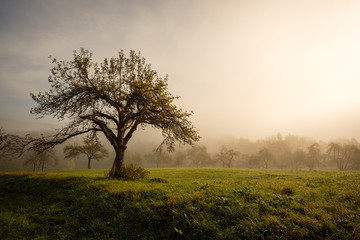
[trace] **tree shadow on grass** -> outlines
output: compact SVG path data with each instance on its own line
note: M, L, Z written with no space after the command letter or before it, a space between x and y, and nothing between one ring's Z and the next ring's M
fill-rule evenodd
M139 239L143 238L148 239L160 237L168 238L177 233L170 227L172 223L168 221L172 214L170 209L161 209L155 205L146 207L143 201L148 203L149 199L162 201L167 199L166 194L158 190L152 190L136 193L131 191L116 193L109 193L90 184L94 179L83 177L52 178L45 176L29 175L25 174L19 175L10 175L0 175L0 239L30 239L39 238L70 239ZM173 239L178 238L174 235Z

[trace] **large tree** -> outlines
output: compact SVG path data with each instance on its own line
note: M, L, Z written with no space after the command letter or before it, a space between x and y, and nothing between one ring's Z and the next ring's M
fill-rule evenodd
M74 50L73 59L69 61L60 61L55 58L50 57L54 66L48 79L51 85L50 91L30 95L38 105L31 109L31 113L41 117L48 115L63 120L67 120L68 124L58 131L56 135L49 137L43 137L32 142L32 148L50 148L80 134L102 132L115 150L115 158L110 174L115 177L120 177L124 159L124 153L133 134L138 128L149 125L162 130L164 139L160 146L167 145L169 150L173 150L176 141L185 144L191 144L199 139L198 132L189 120L192 112L183 111L174 105L174 100L178 98L173 96L168 90L167 77L163 78L159 77L156 71L152 70L150 64L146 64L145 59L138 53L131 51L128 57L121 50L116 58L106 59L101 63L93 63L92 54L87 50L82 49L78 52Z

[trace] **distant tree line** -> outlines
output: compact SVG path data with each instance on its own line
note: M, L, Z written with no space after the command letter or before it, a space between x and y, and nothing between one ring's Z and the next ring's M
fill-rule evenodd
M284 137L280 133L275 136L253 142L246 139L242 139L236 140L229 144L225 141L218 145L218 150L210 154L206 146L195 145L184 150L178 149L173 155L165 152L154 152L142 155L137 152L129 152L125 157L125 162L148 167L193 167L197 168L206 167L239 168L287 169L330 170L338 170L342 171L351 170L360 170L360 145L355 139L334 141L329 143L316 141L291 135Z
M271 169L338 170L342 171L351 170L360 170L360 144L355 139L347 140L340 140L329 142L315 141L311 139L289 135L284 137L280 134L271 137L254 141L242 138L238 139L234 138L221 139L202 145L195 145L185 148L177 148L175 152L160 151L149 147L135 146L127 150L125 154L125 164L130 164L147 168L167 168L171 167L194 168L240 168ZM74 139L66 145L61 145L43 152L29 151L23 153L21 147L26 137L7 133L4 129L0 127L0 171L40 171L64 169L100 168L105 169L111 167L114 154L109 146L103 145L101 140L89 137ZM92 166L92 160L96 160Z

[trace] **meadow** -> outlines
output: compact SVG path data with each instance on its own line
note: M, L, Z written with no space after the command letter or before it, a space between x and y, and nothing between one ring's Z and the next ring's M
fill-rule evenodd
M125 181L106 178L104 170L90 170L37 173L0 173L0 239L360 239L360 172L337 172L315 171L221 169L150 169L149 177L140 181Z

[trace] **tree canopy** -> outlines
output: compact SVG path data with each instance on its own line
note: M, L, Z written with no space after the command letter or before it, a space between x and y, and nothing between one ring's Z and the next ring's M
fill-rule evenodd
M60 120L68 120L67 125L61 129L54 136L43 137L33 141L30 148L44 149L52 147L80 134L95 134L101 132L114 148L116 155L113 166L111 171L115 177L120 173L123 163L125 149L134 132L140 127L148 125L161 130L164 138L160 146L167 145L168 150L173 150L176 142L187 144L192 144L200 138L197 131L188 118L194 113L188 112L177 107L173 101L178 98L174 96L168 91L167 76L163 78L159 77L156 71L151 69L151 65L146 63L144 57L132 50L127 58L122 50L117 57L106 59L101 63L92 62L92 53L82 48L79 52L74 51L73 60L69 61L63 61L50 57L54 66L48 79L51 85L50 90L43 93L31 94L32 99L39 105L31 109L31 113L41 117L49 115Z

